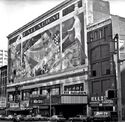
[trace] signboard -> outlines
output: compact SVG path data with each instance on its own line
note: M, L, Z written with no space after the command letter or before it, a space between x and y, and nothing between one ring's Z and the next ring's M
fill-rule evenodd
M5 108L6 106L6 98L4 97L0 97L0 108Z
M10 103L10 108L18 108L19 107L19 103Z
M113 106L113 100L106 99L106 97L104 96L96 96L98 97L94 96L96 97L91 97L90 103L92 107L93 106L95 105L96 106Z
M40 97L36 97L30 98L30 103L29 101L30 106L36 106L45 105L49 105L50 103L50 97L44 96L38 96ZM51 97L51 104L59 104L61 100L61 99L60 95L54 95L52 96Z

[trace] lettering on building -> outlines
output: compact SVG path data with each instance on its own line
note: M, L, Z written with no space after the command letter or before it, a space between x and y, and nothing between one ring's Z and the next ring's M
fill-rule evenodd
M24 37L40 29L53 22L59 19L59 13L56 14L45 20L36 25L29 29L24 32L23 33L23 37Z

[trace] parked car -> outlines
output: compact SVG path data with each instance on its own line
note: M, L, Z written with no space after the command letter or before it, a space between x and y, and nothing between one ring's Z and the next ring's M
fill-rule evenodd
M54 116L50 117L50 120L53 121L55 120L59 122L63 122L67 119L62 116L64 115L52 115Z
M22 115L17 115L16 117L17 121L20 120L24 120L24 116Z
M5 119L5 115L0 115L0 120L4 120Z
M85 115L77 115L74 117L70 117L69 120L71 122L77 122L75 121L83 122L87 122L89 118Z
M24 120L33 120L33 117L30 115L26 115L24 118Z
M4 119L10 120L14 119L14 116L13 115L9 115L4 117L6 118Z
M44 117L39 114L38 114L32 118L34 118L34 120L47 120L47 117Z

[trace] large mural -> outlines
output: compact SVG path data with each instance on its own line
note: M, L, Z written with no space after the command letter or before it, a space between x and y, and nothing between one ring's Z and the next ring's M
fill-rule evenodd
M83 13L80 14L76 13L75 14L71 19L70 19L62 23L62 69L72 68L73 67L84 64L85 62L85 58L86 58L85 54L84 45L84 22Z
M60 70L61 69L61 65L60 61L61 57L60 38L60 27L58 24L57 26L43 32L40 37L36 38L35 40L36 40L34 44L30 46L27 45L30 45L32 42L32 40L24 42L23 45L23 62L25 70L25 74L27 77L40 75L48 73L56 72Z
M67 20L53 27L23 42L21 42L21 38L20 34L19 36L14 43L10 44L9 53L9 72L10 80L20 79L24 78L33 77L40 75L46 74L50 74L67 70L71 69L77 66L79 66L85 64L85 59L86 57L84 47L84 18L83 13L78 13L74 12L74 16ZM62 26L62 30L61 31L60 26Z

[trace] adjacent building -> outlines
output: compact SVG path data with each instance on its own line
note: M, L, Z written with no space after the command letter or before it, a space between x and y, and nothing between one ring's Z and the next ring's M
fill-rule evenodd
M0 67L6 65L7 65L8 59L8 54L7 50L0 50Z
M113 50L114 52L114 48L110 48L113 46L111 42L115 43L114 42L112 32L112 19L108 19L94 24L90 26L88 26L88 36L87 34L88 40L87 38L88 44L88 51L89 69L90 73L89 74L88 82L89 86L90 102L90 106L92 110L92 113L99 111L114 111L114 107L115 109L117 106L116 102L118 101L115 99L109 99L106 97L106 93L108 90L112 90L116 91L117 87L116 80L116 76L114 59L113 54L114 56ZM116 96L115 97L116 99Z
M7 79L7 65L0 67L0 113L3 112L1 113L5 113L6 105L7 101L6 103L6 96L7 98L6 93Z
M109 19L104 20L97 23L92 23L94 24L89 25L87 30L88 32L87 36L88 46L88 58L89 64L88 62L89 70L88 78L89 94L89 102L91 109L92 113L99 111L105 111L116 112L118 111L120 117L122 114L122 119L125 119L125 112L124 103L125 105L124 87L125 83L124 82L124 70L125 52L124 47L125 49L125 28L124 30L125 24L125 18L119 17L120 16L111 15ZM110 95L109 93L110 90Z

